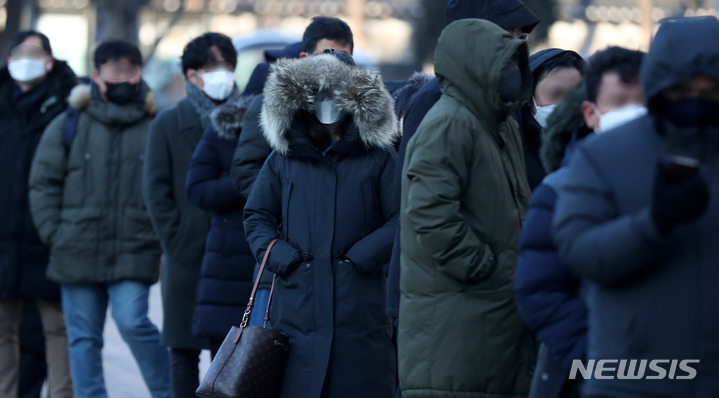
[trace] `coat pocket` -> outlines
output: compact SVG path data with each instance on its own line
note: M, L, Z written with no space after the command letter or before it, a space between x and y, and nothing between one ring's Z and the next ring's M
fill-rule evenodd
M144 252L148 250L158 249L159 247L148 213L141 209L130 208L124 210L122 219L121 240L127 252L133 253L136 252Z
M272 322L285 328L293 329L304 334L308 333L316 329L316 314L315 269L315 265L310 260L301 263L290 273L282 277L278 276L275 281L275 290L271 308Z
M61 221L53 240L52 248L53 252L76 253L82 253L87 254L94 251L101 236L101 227L103 212L101 209L89 208L82 208L78 209L63 209L61 213Z

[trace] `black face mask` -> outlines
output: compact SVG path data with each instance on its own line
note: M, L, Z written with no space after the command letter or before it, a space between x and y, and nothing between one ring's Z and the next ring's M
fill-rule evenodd
M719 126L719 102L698 98L690 98L679 100L664 100L661 109L663 117L679 128L715 126Z
M105 95L109 101L119 105L126 105L139 96L139 83L133 84L127 82L117 83L111 83L105 82L107 89Z
M500 99L506 103L516 101L520 99L522 82L521 72L518 66L515 62L509 62L502 71L500 79L499 91Z

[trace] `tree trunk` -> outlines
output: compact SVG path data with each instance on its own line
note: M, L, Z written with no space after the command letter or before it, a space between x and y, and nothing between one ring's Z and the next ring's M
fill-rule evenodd
M642 20L641 25L644 38L644 42L646 46L647 51L651 41L654 23L652 16L652 12L654 5L654 0L638 0L638 5L641 11L642 15Z
M96 6L96 14L95 43L100 43L109 39L121 39L137 45L138 39L140 12L149 2L149 0L126 0L122 1L112 0L93 0L92 4Z
M7 14L7 18L5 28L0 34L0 59L3 59L8 56L11 49L10 46L10 41L19 31L30 29L32 20L32 11L33 13L32 3L24 0L7 0L5 3Z

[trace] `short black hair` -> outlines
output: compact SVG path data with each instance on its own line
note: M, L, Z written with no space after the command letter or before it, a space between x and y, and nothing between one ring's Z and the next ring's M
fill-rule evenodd
M580 55L573 51L563 51L540 65L532 72L533 84L532 93L535 92L537 84L551 73L555 68L565 68L576 69L579 73L583 75L585 71L586 62L584 60Z
M633 83L639 81L640 66L644 55L642 51L631 50L621 47L613 46L597 52L589 58L586 73L584 78L586 90L586 100L595 103L597 98L602 79L605 74L614 72L618 74L621 81L625 83Z
M116 60L127 59L132 64L138 66L142 66L143 64L142 56L138 47L129 42L122 40L108 40L101 43L95 50L94 57L95 68L99 69L104 64L112 60Z
M310 24L305 30L302 40L302 47L304 52L309 53L314 53L317 49L316 47L318 42L323 39L331 40L350 45L350 48L353 52L354 46L353 35L351 30L347 23L338 18L318 16L313 18Z
M230 37L220 33L208 32L190 41L185 47L181 58L183 74L186 74L187 70L195 69L199 69L214 61L217 61L215 54L211 49L214 45L218 49L223 59L234 67L237 65L237 52Z
M12 37L10 41L10 49L13 49L30 37L38 37L41 42L42 48L50 55L52 55L52 50L49 39L46 35L37 31L33 30L28 30L19 32Z

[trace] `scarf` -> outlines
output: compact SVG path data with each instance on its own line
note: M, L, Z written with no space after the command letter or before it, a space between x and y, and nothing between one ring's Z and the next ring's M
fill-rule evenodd
M186 83L186 89L188 100L200 117L201 125L204 130L209 125L211 120L210 117L212 112L218 107L228 103L232 103L236 102L240 95L237 85L235 84L231 93L223 102L216 102L209 98L200 87L187 80Z

